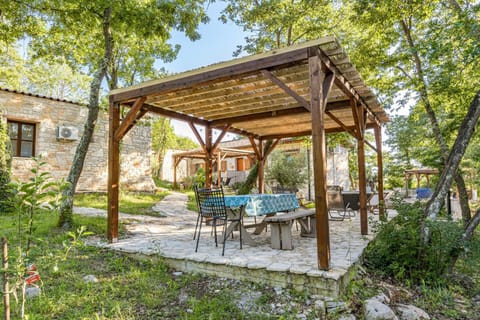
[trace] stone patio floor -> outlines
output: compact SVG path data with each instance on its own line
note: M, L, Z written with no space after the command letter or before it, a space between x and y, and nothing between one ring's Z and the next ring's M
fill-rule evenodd
M127 235L116 243L110 244L100 241L91 241L90 244L134 254L157 255L164 258L169 265L180 271L197 272L237 279L254 281L275 286L290 287L299 290L307 289L311 292L331 297L337 297L349 282L354 270L354 265L359 259L364 249L373 236L371 232L372 222L378 220L378 215L369 215L370 233L367 237L360 234L360 222L358 216L344 221L329 221L330 235L331 267L328 271L319 270L317 266L317 253L316 238L301 238L294 224L292 228L294 250L275 250L270 248L270 231L257 235L251 235L257 244L256 246L243 245L242 251L239 245L238 232L234 232L234 239L227 239L224 257L221 256L222 246L215 247L210 227L203 227L198 250L196 253L193 237L197 213L186 209L187 196L180 193L171 193L152 208L162 216L156 217L120 214L120 219L126 227ZM106 216L106 212L98 209L75 207L74 213L85 215ZM395 215L394 211L389 210L389 217ZM248 217L245 222L253 221L253 217Z

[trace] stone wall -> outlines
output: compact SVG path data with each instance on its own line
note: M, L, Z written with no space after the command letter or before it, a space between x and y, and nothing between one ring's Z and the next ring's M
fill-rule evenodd
M67 177L76 149L83 132L83 128L88 111L87 107L70 102L57 100L5 90L0 90L0 112L2 121L12 120L36 123L36 135L35 156L41 156L47 163L45 170L50 171L56 180ZM144 126L140 124L133 128L124 138L121 145L121 172L120 177L122 190L150 191L154 189L150 167L151 147L150 126ZM107 191L108 161L108 113L100 112L81 176L76 191ZM12 165L12 179L25 180L29 177L33 162L32 158L14 157ZM70 126L78 129L78 139L71 141L57 139L57 126Z

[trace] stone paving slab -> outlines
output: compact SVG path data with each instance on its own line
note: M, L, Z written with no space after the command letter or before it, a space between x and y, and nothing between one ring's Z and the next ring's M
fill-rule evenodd
M125 252L160 256L177 269L184 271L193 271L226 276L231 278L255 281L299 289L308 289L312 292L332 296L338 295L348 283L352 266L357 263L364 249L373 236L361 236L360 231L360 222L358 217L342 221L330 221L331 267L329 271L318 270L316 253L317 249L316 238L300 238L300 231L292 226L293 250L275 250L270 248L270 231L257 235L251 234L257 245L251 246L244 244L240 250L238 232L234 232L234 238L228 238L225 247L225 256L221 257L222 245L215 246L210 227L203 226L199 244L198 252L195 252L195 241L193 237L197 217L197 213L186 209L187 195L173 192L152 208L162 216L154 217L120 214L120 218L126 227L127 236L113 244L97 241L95 245ZM85 215L106 216L105 210L74 207L74 213ZM389 211L389 216L395 213ZM245 220L254 220L249 217Z

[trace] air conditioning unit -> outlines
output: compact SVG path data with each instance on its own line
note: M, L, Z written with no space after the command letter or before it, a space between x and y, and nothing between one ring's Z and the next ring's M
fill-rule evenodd
M71 126L58 126L57 129L57 139L60 140L78 140L78 128Z

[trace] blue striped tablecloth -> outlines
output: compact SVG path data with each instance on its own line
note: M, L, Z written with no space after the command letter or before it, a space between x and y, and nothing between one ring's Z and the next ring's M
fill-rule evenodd
M225 196L225 205L228 207L236 207L245 206L245 211L248 216L259 216L285 211L292 211L300 207L295 194L251 194L249 195L245 195Z

